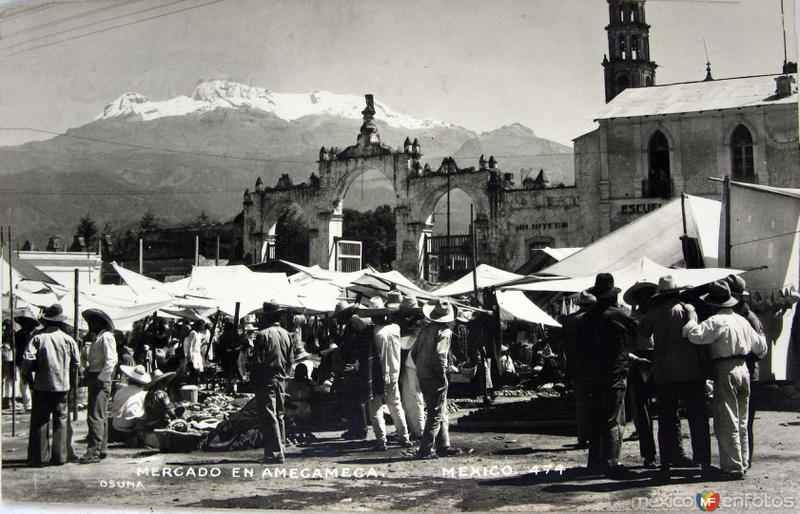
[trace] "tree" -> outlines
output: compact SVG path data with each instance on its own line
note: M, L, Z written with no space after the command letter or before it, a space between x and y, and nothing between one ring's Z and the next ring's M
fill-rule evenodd
M373 211L360 212L355 210L345 209L343 213L344 219L343 236L346 239L362 241L362 265L370 265L379 269L390 269L396 253L395 248L396 231L394 214L392 208L388 205L383 205L378 207Z
M156 217L152 211L148 209L141 217L139 225L141 230L152 230L160 228L161 224L157 217Z
M303 265L309 264L309 230L302 211L298 206L292 205L283 212L279 218L276 227L276 257Z
M84 242L87 247L90 247L92 243L96 240L98 233L96 223L90 216L91 215L87 214L81 218L76 228L76 235L84 238Z

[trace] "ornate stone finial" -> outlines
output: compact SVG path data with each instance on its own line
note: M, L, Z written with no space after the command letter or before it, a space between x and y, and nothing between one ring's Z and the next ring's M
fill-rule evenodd
M319 162L329 161L329 156L328 152L324 146L320 148L319 155Z
M258 192L260 192L264 190L264 187L262 178L259 176L256 180L255 186L255 190Z
M486 160L483 154L479 157L478 163L479 161L479 169L481 170L485 170L486 168Z
M403 152L410 155L411 151L412 145L411 141L409 137L406 137L404 142L403 145Z
M365 94L366 106L362 113L364 122L363 123L360 130L360 135L366 139L366 142L374 143L375 142L380 142L377 125L374 122L374 118L375 112L373 96L372 94Z
M419 142L417 138L415 138L412 144L412 154L416 156L420 156L421 154L421 147Z
M488 164L489 169L495 169L497 165L497 161L495 159L493 155L491 155L489 159Z
M704 81L712 81L714 80L711 72L711 66L709 61L707 61L706 65L706 69L707 73L705 78Z

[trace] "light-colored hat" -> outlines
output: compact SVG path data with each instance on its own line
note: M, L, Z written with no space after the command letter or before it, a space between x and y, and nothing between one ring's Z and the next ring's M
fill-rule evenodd
M254 332L258 330L256 326L251 323L247 323L243 328L244 332Z
M708 293L700 297L707 305L720 308L729 308L735 306L738 302L737 298L732 297L728 284L724 281L716 281L710 284Z
M368 308L371 309L383 309L386 307L382 298L378 296L373 296L375 297L370 298Z
M64 322L67 318L63 312L63 308L60 304L56 303L44 309L39 319L52 322Z
M724 280L728 283L731 293L734 297L738 297L749 296L749 293L746 288L746 281L742 277L735 275L731 274Z
M120 365L119 370L125 375L129 378L137 382L142 385L146 385L151 382L151 378L150 374L146 372L144 366L140 365L134 366Z
M436 323L449 323L455 321L455 310L449 301L441 299L436 302L427 304L422 308L423 314L429 321Z
M657 292L652 296L654 297L665 296L673 294L679 293L687 288L678 286L676 280L670 275L660 277Z
M301 349L296 349L293 355L293 362L299 362L311 359L313 355L309 353L303 348L299 348Z
M623 301L629 305L637 305L641 303L643 299L652 297L658 288L658 285L649 281L638 281L633 285L627 289L623 295Z
M21 326L34 327L39 325L38 319L31 309L26 307L19 312L17 312L14 318L14 321Z
M403 298L399 306L399 311L419 310L419 306L417 297L413 295L408 295Z
M97 309L87 309L82 312L83 317L88 323L90 318L101 319L111 331L115 330L115 326L108 314L101 310Z
M169 372L160 374L160 376L157 371L155 374L156 376L147 384L143 387L147 390L153 390L159 388L159 386L163 385L173 380L177 376L177 372Z

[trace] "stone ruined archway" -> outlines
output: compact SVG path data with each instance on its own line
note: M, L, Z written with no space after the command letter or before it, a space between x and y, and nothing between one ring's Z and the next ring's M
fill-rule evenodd
M520 264L508 262L503 249L508 247L507 239L519 237L513 230L513 220L523 212L533 217L554 206L559 211L573 202L565 202L563 196L575 195L563 189L531 191L514 188L513 175L502 173L493 157L487 161L481 156L476 167L462 168L451 158L445 158L436 170L421 162L422 152L417 140L406 139L401 149L394 150L381 142L374 116L375 112L372 95L366 95L366 108L362 111L363 121L355 144L342 150L336 147L320 149L317 170L306 183L294 185L285 174L273 188L266 188L259 178L254 191L246 190L244 196L244 221L243 234L245 253L257 258L261 256L257 249L274 237L271 229L286 206L296 202L302 207L309 225L310 264L333 270L335 241L342 233L342 201L349 188L362 174L375 169L388 179L395 193L396 250L394 268L412 278L420 278L423 264L422 241L429 228L427 222L439 198L450 188L463 190L472 200L474 205L478 261L509 268ZM563 214L571 218L570 226L581 224L577 208ZM531 230L546 230L538 225L532 226ZM561 235L560 240L571 240Z

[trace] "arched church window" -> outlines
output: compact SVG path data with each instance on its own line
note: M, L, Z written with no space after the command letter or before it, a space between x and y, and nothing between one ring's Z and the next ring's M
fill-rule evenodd
M651 136L648 147L649 166L647 179L643 182L643 196L649 198L668 198L672 196L672 184L670 172L670 154L669 143L665 135L661 131L657 131Z
M639 40L638 36L632 36L631 39L631 58L634 60L638 60L640 57L640 47Z
M620 57L623 60L627 58L627 44L626 39L624 35L620 35L618 41L618 49Z
M739 125L733 132L731 138L731 143L732 164L731 175L733 180L745 182L755 182L753 140L750 130L745 125Z

